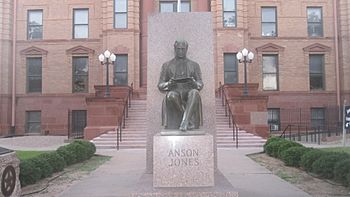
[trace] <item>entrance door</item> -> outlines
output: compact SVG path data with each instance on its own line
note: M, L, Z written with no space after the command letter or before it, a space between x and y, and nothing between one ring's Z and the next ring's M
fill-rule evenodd
M86 110L73 110L72 113L72 127L71 138L83 138L84 134L84 129L86 126L87 118L87 114Z
M26 129L25 129L27 134L40 134L41 132L41 111L27 111L26 114Z

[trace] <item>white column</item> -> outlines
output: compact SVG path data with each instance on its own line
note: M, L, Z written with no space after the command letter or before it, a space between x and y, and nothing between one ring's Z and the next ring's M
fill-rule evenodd
M177 12L181 12L181 0L178 0L177 3Z

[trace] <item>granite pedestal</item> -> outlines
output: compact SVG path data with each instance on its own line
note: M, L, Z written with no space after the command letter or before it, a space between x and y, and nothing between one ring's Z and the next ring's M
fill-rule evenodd
M19 177L19 165L20 161L19 160L16 156L15 152L0 147L0 188L1 186L0 192L0 196L11 197L15 197L20 196L21 192L21 189Z
M159 134L154 137L153 167L153 187L205 187L214 186L214 161L213 140L213 136L208 134L204 135L186 136L163 136Z

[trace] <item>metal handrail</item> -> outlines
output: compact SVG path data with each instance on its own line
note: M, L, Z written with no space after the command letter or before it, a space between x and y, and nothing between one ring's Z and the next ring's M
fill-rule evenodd
M285 127L285 128L280 136L280 137L285 139L287 135L288 135L289 140L297 141L301 141L302 137L306 137L304 138L306 142L317 142L319 145L321 142L321 135L324 137L331 137L333 132L336 136L340 135L340 130L342 129L339 125L335 125L335 127L328 125L321 127L322 126L314 127L313 127L309 125L296 125L290 124ZM293 126L298 128L293 130ZM289 134L285 133L289 130Z
M292 126L290 123L289 126L288 124L286 128L285 128L280 136L281 139L283 137L285 140L285 133L289 127L290 134L291 134L291 126ZM290 136L290 135L289 135L289 136Z
M133 94L133 83L131 83L131 86L129 88L128 95L126 99L125 100L124 107L123 105L123 110L122 114L118 120L116 129L117 139L117 150L119 150L119 145L121 141L122 143L122 129L124 129L126 124L125 123L128 116L128 108L132 107L131 106L131 98Z
M231 128L231 123L232 125L232 138L233 140L236 144L236 148L238 148L239 140L238 136L239 128L236 123L234 117L233 112L232 112L229 104L228 99L225 92L224 87L221 83L220 81L219 83L219 87L218 89L219 95L222 99L222 106L226 107L225 108L225 114L226 118L228 115L229 119L229 128Z

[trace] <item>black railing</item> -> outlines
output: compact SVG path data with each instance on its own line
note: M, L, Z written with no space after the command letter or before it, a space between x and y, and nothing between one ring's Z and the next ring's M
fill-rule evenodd
M225 109L225 116L229 118L229 128L232 128L232 139L234 143L235 141L236 148L238 148L239 140L238 136L239 128L236 123L234 117L234 116L229 104L228 99L225 92L224 87L221 83L220 81L219 83L219 87L217 93L218 91L218 96L221 97L222 105Z
M123 109L122 114L118 120L117 119L117 124L118 126L116 127L117 141L117 150L119 150L120 141L121 143L122 141L122 131L125 127L126 125L125 123L128 116L129 111L128 108L131 108L131 100L133 93L133 83L131 83L131 85L129 88L128 95L123 106Z
M286 138L292 141L301 141L314 143L321 144L321 141L325 138L335 136L340 136L342 132L342 125L340 124L336 124L320 126L302 125L296 125L290 124L285 127L285 128L280 136L282 138L286 139Z

